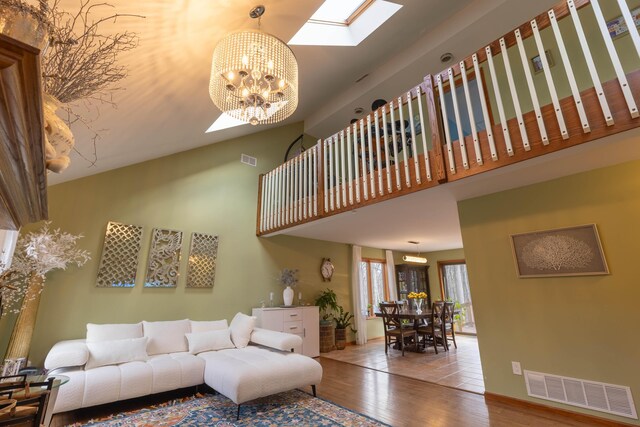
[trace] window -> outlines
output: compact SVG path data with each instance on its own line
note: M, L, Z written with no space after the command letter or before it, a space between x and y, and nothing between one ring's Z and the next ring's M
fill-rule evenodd
M326 0L316 12L311 17L309 21L319 23L330 23L340 25L349 25L361 13L373 3L373 0Z
M370 316L379 311L379 303L388 300L389 296L388 293L386 267L386 261L377 259L362 259L360 266L360 286L361 296L363 301L368 301L369 307L367 311Z
M293 45L347 46L357 46L399 10L402 5L383 0L326 0L321 6L290 40L288 44Z
M455 318L457 326L457 332L472 334L476 333L472 302L465 260L454 260L450 261L438 261L442 293L445 299L456 302L456 308L460 312Z

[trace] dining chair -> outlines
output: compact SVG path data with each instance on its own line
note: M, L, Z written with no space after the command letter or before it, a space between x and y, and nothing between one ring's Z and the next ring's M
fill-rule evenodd
M438 354L438 339L446 352L447 349L446 344L446 338L443 338L443 331L442 326L444 311L444 301L435 301L432 305L432 311L428 324L419 326L417 329L417 334L422 337L423 348L426 348L426 343L428 339L432 342L436 354Z
M399 306L395 303L381 303L380 308L383 320L385 339L385 354L387 354L389 346L393 343L399 343L403 357L405 350L405 337L412 337L417 344L417 335L415 329L403 328L402 323L399 317Z
M455 337L454 320L454 302L445 302L442 325L442 332L444 337L444 341L448 351L449 343L448 345L449 337L449 332L451 335L451 339L454 343L454 347L457 349L457 345Z
M54 379L52 378L44 382L28 382L25 374L16 376L0 377L0 411L0 426L39 427L42 425L51 389L52 389Z

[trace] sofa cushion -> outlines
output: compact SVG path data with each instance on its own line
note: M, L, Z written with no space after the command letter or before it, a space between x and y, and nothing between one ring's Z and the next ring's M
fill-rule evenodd
M137 338L87 343L89 354L89 358L86 364L85 369L89 370L97 367L117 364L135 361L146 361L148 357L146 350L147 342L147 337Z
M188 351L188 346L185 334L190 333L190 321L187 319L175 321L161 321L151 322L143 321L144 336L150 338L146 349L149 355L163 354Z
M192 320L190 321L191 329L191 333L204 332L208 331L217 330L228 329L228 324L226 319L221 320L211 321L196 321Z
M84 365L89 360L89 351L84 339L80 340L74 340L62 341L54 345L48 354L45 360L44 365L46 369L51 370L61 368L80 366Z
M132 324L97 324L87 323L87 329L86 342L96 342L138 338L144 337L143 336L142 322L138 323Z
M242 349L235 349L201 353L196 357L203 358L206 362L204 376L205 384L229 398L235 403L240 404L261 397L297 388L320 383L322 378L322 366L312 358L299 354L268 349L256 346L249 346Z
M231 333L231 339L237 348L243 348L247 346L250 340L255 323L257 317L246 315L242 313L238 312L232 320L229 328Z
M230 337L230 330L227 328L222 330L216 330L186 334L186 337L188 341L189 351L192 354L197 354L206 351L221 350L235 347Z

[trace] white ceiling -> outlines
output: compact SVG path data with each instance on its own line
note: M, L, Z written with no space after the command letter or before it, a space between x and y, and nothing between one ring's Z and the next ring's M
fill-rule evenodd
M129 76L119 85L123 89L113 94L117 109L105 104L98 113L89 109L84 114L95 119L90 126L102 135L95 146L97 161L93 164L94 150L91 132L79 124L72 126L78 153L73 153L71 166L61 175L49 174L49 183L54 184L264 130L264 126L242 126L209 134L203 133L220 114L209 98L208 87L212 52L217 42L228 32L255 27L256 23L247 16L250 9L260 2L266 6L261 29L288 41L321 4L322 0L154 0L141 1L115 0L110 2L118 13L144 15L145 19L124 17L107 28L114 31L134 30L139 36L139 47L122 55L121 63L129 68ZM368 110L373 100L380 97L389 99L419 82L423 75L443 68L438 59L443 52L451 52L459 59L552 5L556 0L525 2L518 0L394 0L404 6L376 31L357 47L292 46L300 68L300 101L298 109L284 124L304 120L306 132L315 136L327 136L349 123L356 105ZM61 9L75 11L79 0L60 0ZM102 7L96 17L114 13L112 8ZM365 74L370 76L356 85L356 80Z

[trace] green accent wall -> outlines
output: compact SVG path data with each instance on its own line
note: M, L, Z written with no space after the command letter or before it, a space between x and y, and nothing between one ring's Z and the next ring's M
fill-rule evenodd
M302 291L304 302L313 302L319 291L329 286L336 291L340 304L351 310L350 267L351 251L349 245L284 236L259 238L255 235L258 176L279 165L289 143L302 133L302 124L298 123L207 146L53 186L49 190L49 213L54 226L71 233L85 235L78 244L91 252L92 260L81 268L71 267L65 271L55 271L48 275L38 315L30 357L34 365L41 365L50 347L59 340L85 337L85 323L111 323L182 319L230 319L239 311L248 313L262 301L268 305L270 291L275 293L276 304L282 304L282 288L276 281L279 270L286 267L299 269L299 283L295 291ZM144 226L143 239L135 287L128 289L95 287L106 226L109 220ZM143 288L152 229L157 227L184 231L182 256L178 286L173 289ZM186 269L191 235L193 231L220 235L215 284L213 289L185 289ZM331 283L323 283L320 273L322 257L330 257L337 268ZM257 157L258 167L252 167L239 163L242 153Z
M459 202L460 222L469 276L486 389L489 392L609 418L640 425L637 421L527 397L524 377L512 374L511 361L519 361L523 369L615 384L629 386L637 402L640 395L640 377L637 364L640 357L637 302L640 298L637 265L637 243L640 239L640 229L636 226L640 213L640 161L635 161L616 166L599 169L529 186ZM597 225L611 274L598 276L559 277L519 279L516 274L510 242L511 234L591 223Z

